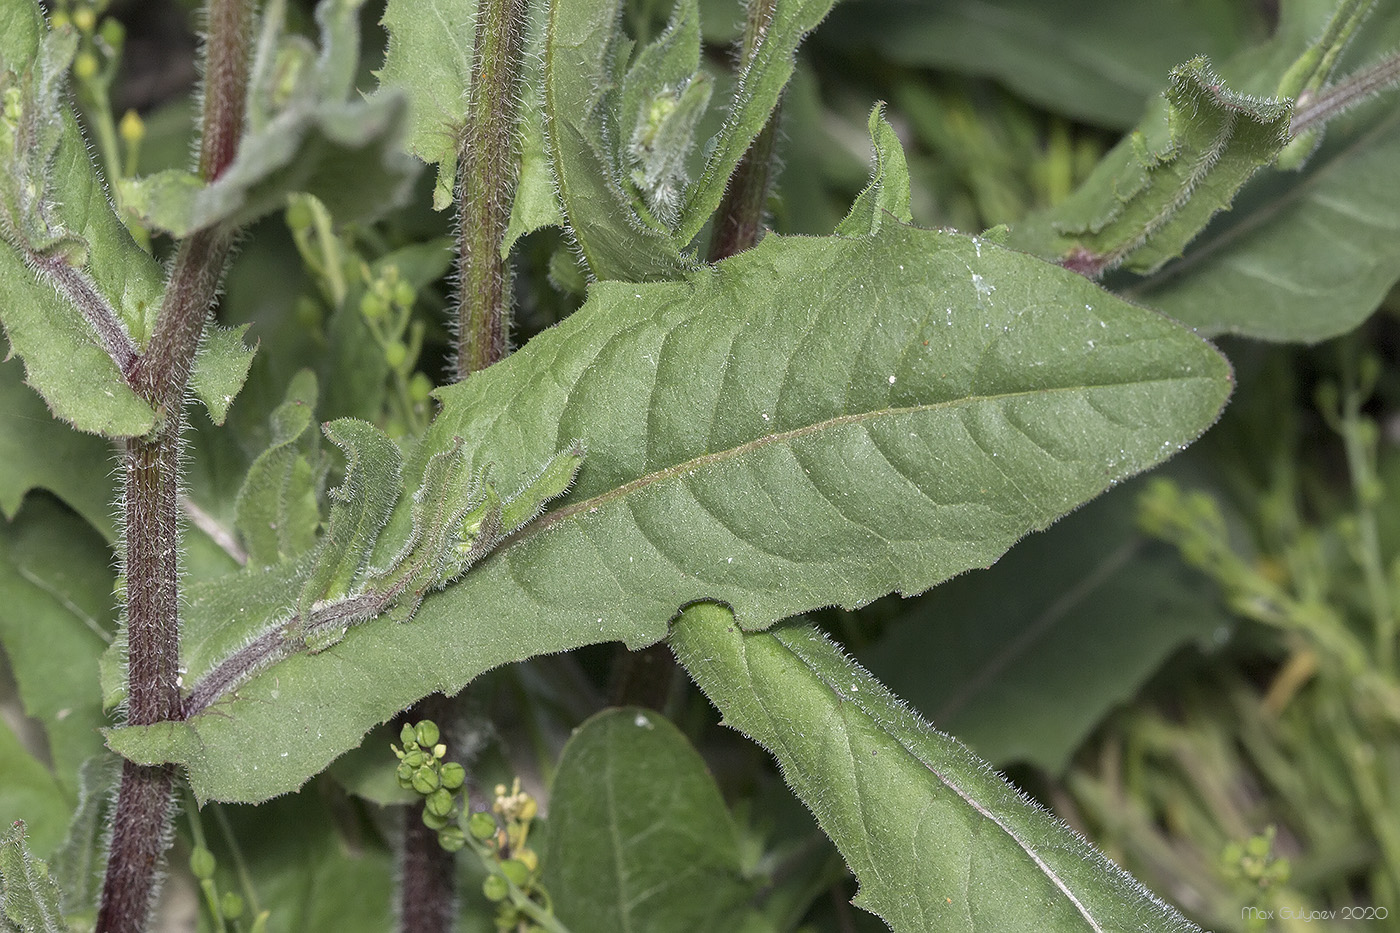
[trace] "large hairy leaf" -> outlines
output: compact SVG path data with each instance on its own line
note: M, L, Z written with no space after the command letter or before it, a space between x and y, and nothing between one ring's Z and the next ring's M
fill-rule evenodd
M1083 838L1026 799L955 739L930 727L811 626L785 626L766 633L742 633L728 608L705 603L686 610L675 625L670 642L682 664L724 715L725 722L768 748L777 757L789 786L805 801L861 882L856 904L882 917L896 933L1107 933L1182 933L1198 929L1097 852Z
M510 537L455 585L427 598L410 624L360 624L329 651L280 659L188 722L114 731L111 746L142 761L184 761L200 796L255 801L297 786L378 723L430 691L454 692L485 669L533 655L616 638L636 647L658 641L679 609L702 598L727 602L747 630L832 602L856 606L892 591L915 594L967 569L991 563L1019 538L1189 443L1214 420L1230 389L1228 366L1212 348L1164 317L1120 302L1076 274L972 238L886 223L863 238L767 238L756 248L673 284L598 284L583 309L506 360L440 393L444 408L405 470L408 490L416 489L430 459L461 447L461 476L485 475L503 492L520 488L577 437L590 451L571 491L558 507ZM401 517L381 538L378 554L391 556L407 531ZM223 610L235 626L244 606Z

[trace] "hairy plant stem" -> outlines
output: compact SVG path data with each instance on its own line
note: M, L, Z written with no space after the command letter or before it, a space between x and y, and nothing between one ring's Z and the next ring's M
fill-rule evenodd
M1313 93L1307 92L1299 96L1290 125L1290 133L1295 137L1325 124L1339 115L1400 82L1400 53L1396 53L1350 75L1335 84Z
M459 382L507 355L511 312L510 274L501 249L509 221L518 172L518 119L527 13L525 0L484 0L477 9L471 88L468 96L466 120L458 145L458 263L459 291L456 321L455 378ZM437 833L424 825L422 802L406 807L401 868L399 929L416 933L450 933L455 924L455 856L439 846ZM428 718L445 724L456 719L453 699L432 695L407 710L399 721L412 723Z
M710 262L717 262L750 248L758 242L768 195L781 101L730 176L724 197L717 212L707 257ZM739 70L747 68L767 32L774 15L777 0L752 0L748 3Z
M182 451L183 405L195 353L210 313L232 242L231 234L219 229L195 233L179 244L151 342L126 370L132 388L156 410L159 420L151 435L127 441L124 456L126 628L128 640L128 723L141 726L182 717L179 692L179 473ZM159 867L170 836L174 774L170 768L141 766L128 762L124 766L97 923L97 933L139 933L146 928L159 886ZM231 163L242 129L252 0L210 0L207 10L206 81L199 165L201 177L211 182Z
M460 181L458 221L459 289L455 377L458 382L507 354L511 303L509 272L501 247L509 220L518 170L518 116L526 17L525 0L486 0L478 8L472 83L469 93L466 124L460 139L458 163Z

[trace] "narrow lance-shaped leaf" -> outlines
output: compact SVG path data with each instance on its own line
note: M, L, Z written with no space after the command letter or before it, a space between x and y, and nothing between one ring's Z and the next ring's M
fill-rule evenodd
M729 180L740 160L768 121L794 71L796 50L808 33L814 30L835 4L835 0L775 0L770 23L762 32L736 83L735 96L700 176L687 190L676 232L678 242L687 242L696 235L719 207Z
M1188 443L1213 421L1230 389L1228 365L1211 347L1171 321L1120 301L1073 273L977 239L887 222L871 237L765 239L757 247L677 283L598 283L582 309L505 360L439 393L444 407L405 472L413 489L431 458L463 440L464 476L490 469L497 489L521 486L574 437L588 441L588 458L561 504L509 537L454 585L427 596L411 624L359 624L331 651L281 659L185 723L110 733L109 744L139 759L184 761L200 796L253 801L298 785L381 721L428 692L457 690L482 671L509 661L609 639L640 647L664 637L669 618L696 599L723 600L747 630L832 602L856 606L889 592L916 593L967 569L991 563L1020 537Z
M148 313L160 304L161 274L154 260L137 246L112 210L63 93L76 38L71 31L48 32L37 4L11 2L0 7L0 92L4 96L0 121L0 301L0 318L13 351L24 359L28 382L43 396L54 414L84 431L115 437L143 435L155 424L155 412L125 384L120 367L130 364L149 327Z
M1256 98L1232 92L1200 57L1173 70L1164 98L1165 106L1151 111L1139 128L1119 143L1067 201L1014 227L1009 243L1093 276L1122 264L1132 271L1151 272L1179 254L1218 211L1228 208L1241 187L1262 167L1271 164L1287 143L1292 106L1288 101Z
M813 627L785 626L763 633L744 633L726 607L706 603L686 610L674 626L670 642L682 664L720 710L726 723L773 752L791 789L806 803L848 862L861 885L855 903L884 919L896 933L1184 933L1198 929L1090 846L1083 838L1028 800L955 739L931 728Z

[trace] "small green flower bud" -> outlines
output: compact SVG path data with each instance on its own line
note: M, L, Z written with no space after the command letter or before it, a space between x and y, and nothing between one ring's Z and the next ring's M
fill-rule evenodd
M70 26L72 22L70 17L64 11L55 11L50 18L50 24L52 29L57 30Z
M412 778L412 787L421 794L426 795L439 788L440 782L436 770L428 766L422 766L415 771Z
M412 789L413 785L413 776L416 769L406 762L401 762L396 769L396 778L400 786L406 789Z
M451 816L456 804L455 796L446 788L440 787L427 796L425 802L425 810L444 818Z
M211 851L203 847L197 847L192 852L190 858L190 870L197 880L206 880L212 878L216 865L216 859Z
M472 836L479 841L484 841L495 835L499 828L496 819L489 813L479 811L472 814L468 822L468 828Z
M74 60L73 71L76 77L82 81L88 81L95 77L99 69L99 63L96 56L91 52L85 51L78 54Z
M451 818L438 815L425 809L422 814L421 818L424 825L436 831L440 831L448 827L451 823Z
M440 769L440 779L442 787L451 790L456 790L464 784L466 773L464 768L461 764L454 762L447 762Z
M311 230L315 222L314 210L304 198L293 198L285 211L285 221L288 227L294 232Z
M535 818L538 813L538 802L530 795L524 794L518 808L516 818L522 822L529 822Z
M220 899L220 911L225 920L235 920L242 916L245 906L243 898L234 892L225 892Z
M145 132L144 122L136 110L128 109L119 122L118 131L122 139L129 144L135 144L144 138Z
M526 848L522 848L515 851L514 858L524 865L528 870L532 874L536 872L539 866L539 858L537 853L532 849Z
M388 308L387 303L381 298L372 292L365 292L360 301L360 310L363 317L370 321L380 320L387 316ZM410 728L405 725L405 729Z
M416 297L415 293L411 285L404 281L400 281L394 286L393 295L393 299L394 303L403 308L408 308L413 305Z
M390 368L396 370L403 366L407 359L408 353L407 348L403 342L398 340L394 340L387 344L384 349L384 357Z
M124 25L118 20L109 17L103 20L100 29L100 36L103 42L111 49L114 54L119 54L124 44L126 33Z
M528 881L530 874L530 868L515 857L500 863L501 872L518 887L524 886Z
M427 753L415 746L407 751L403 760L407 764L412 768L416 769L428 764L429 760Z
M96 25L96 14L90 7L80 7L72 13L72 21L79 31L85 34L90 34L94 29Z
M420 404L428 401L433 388L432 380L424 373L420 371L414 373L408 382L408 393L412 402Z
M440 731L436 724L430 720L425 720L418 723L415 730L417 743L423 748L431 748L439 743Z
M505 879L497 875L493 874L484 879L482 888L484 896L490 901L499 902L505 899L509 894L509 886Z
M466 839L461 829L455 826L449 826L438 833L439 845L448 852L457 852L466 845Z

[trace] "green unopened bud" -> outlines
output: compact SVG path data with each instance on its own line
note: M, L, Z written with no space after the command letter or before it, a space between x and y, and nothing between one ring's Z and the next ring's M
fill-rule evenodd
M395 340L388 343L384 349L384 356L386 361L390 368L396 370L403 366L407 359L408 354L408 350L406 346L402 341Z
M128 109L119 122L118 131L122 139L129 144L134 144L139 142L144 138L145 132L144 122L138 113L132 109Z
M439 845L448 852L457 852L466 845L466 839L461 829L455 826L449 826L438 833Z
M509 886L506 880L498 875L493 874L484 879L482 887L483 894L490 902L499 902L505 899L509 893Z
M242 916L245 906L243 898L234 892L225 892L220 899L220 911L225 920L235 920Z
M400 281L394 286L393 295L394 303L403 308L408 308L413 305L416 297L413 289L411 285L404 281Z
M73 66L73 72L80 81L88 81L95 77L99 69L99 63L96 56L91 51L83 51L76 56Z
M421 794L427 795L440 787L440 781L436 771L428 765L417 769L414 773L412 779L412 787Z
M440 731L434 722L427 720L418 723L415 730L416 740L419 745L425 748L431 748L439 743Z
M449 817L455 808L456 799L451 791L440 786L426 797L425 804L425 810L430 812L437 816L445 818Z
M440 761L445 758L447 751L446 743L437 743L432 748L432 754L433 758Z
M433 387L431 379L424 373L420 371L414 373L408 384L408 391L411 401L419 404L427 402L431 394Z
M287 225L293 232L308 231L315 225L315 211L304 198L297 197L292 199L285 212L285 221Z
M96 14L90 7L80 7L72 13L72 22L77 29L84 34L90 34L96 28Z
M411 789L413 786L413 776L416 769L405 761L400 763L396 770L396 778L400 786L405 789Z
M404 754L404 762L414 769L420 768L428 764L429 760L429 756L420 748L414 746Z
M425 809L422 814L421 818L424 825L436 831L440 831L448 827L451 822L450 818L438 815Z
M102 21L99 34L101 39L107 46L113 55L118 55L123 47L126 34L125 26L117 19L109 17Z
M468 829L472 836L479 841L484 841L494 836L499 828L496 819L489 813L479 811L472 814L468 822Z
M454 762L447 762L440 768L440 779L442 787L452 790L459 788L464 784L466 773L464 768L461 764Z
M387 316L388 308L387 304L383 299L372 292L365 292L360 301L360 312L367 321L381 320Z
M206 880L213 877L216 866L216 859L211 851L203 847L196 847L191 854L189 863L191 872L197 880Z
M50 24L52 29L59 30L69 26L73 23L71 19L64 11L55 11L50 18Z
M501 872L518 887L524 886L529 881L530 871L529 866L515 858L504 861L500 865Z

